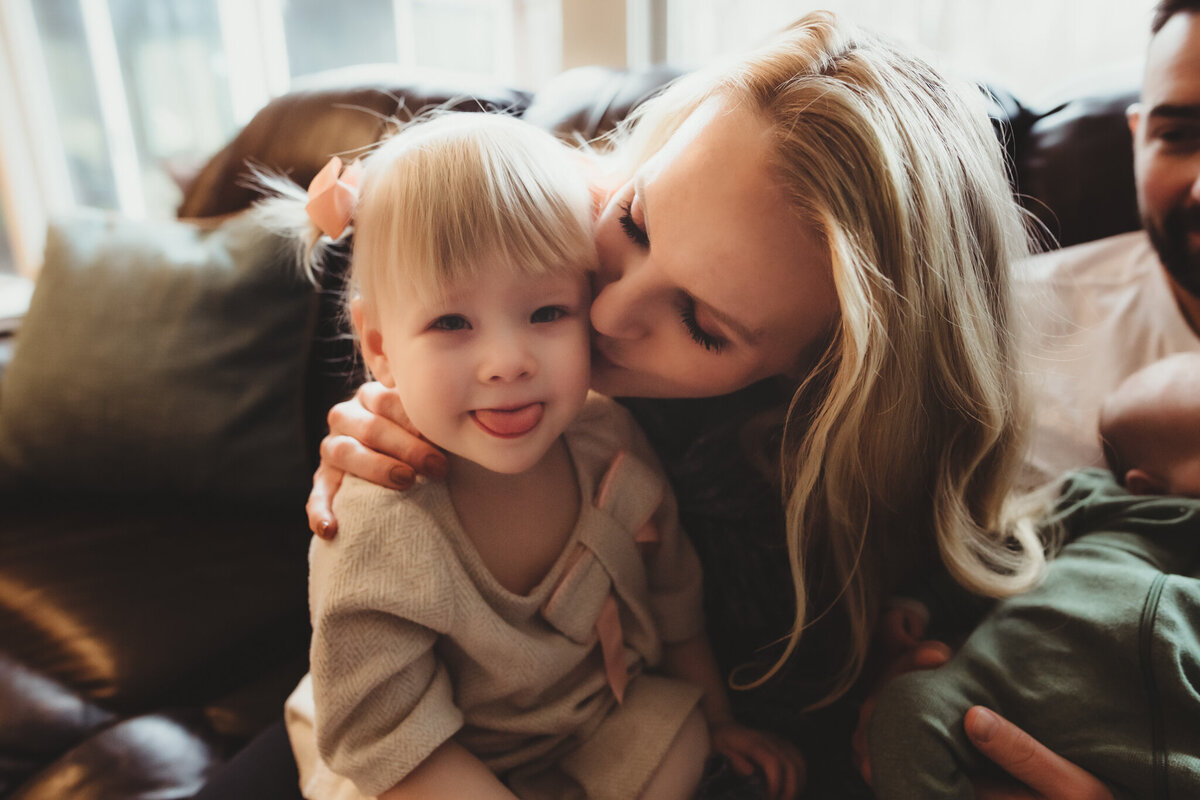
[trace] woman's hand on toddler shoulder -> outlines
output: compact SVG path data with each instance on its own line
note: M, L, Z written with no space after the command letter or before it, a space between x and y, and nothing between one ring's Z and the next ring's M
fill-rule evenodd
M351 474L381 486L402 490L411 487L418 473L437 480L445 477L447 466L445 455L413 430L397 393L377 381L361 385L353 397L332 407L328 415L329 432L320 443L320 464L314 474L313 485L306 506L309 528L320 538L333 538L337 531L337 522L332 511L332 502L345 474Z

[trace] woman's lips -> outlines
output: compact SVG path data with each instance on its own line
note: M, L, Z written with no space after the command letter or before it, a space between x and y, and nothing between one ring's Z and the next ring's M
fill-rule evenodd
M537 402L523 406L505 409L479 409L471 412L472 418L485 432L500 438L513 438L521 436L532 430L540 421L544 413L544 403Z

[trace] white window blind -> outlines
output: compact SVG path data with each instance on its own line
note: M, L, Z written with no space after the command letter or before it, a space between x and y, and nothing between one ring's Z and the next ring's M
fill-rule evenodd
M827 7L925 51L945 67L997 83L1035 105L1048 89L1097 72L1140 64L1155 0L752 0L123 0L0 0L0 231L0 270L36 270L47 217L77 204L109 208L133 216L170 217L179 199L176 180L225 143L271 97L287 91L293 79L336 66L389 61L412 69L487 77L502 84L535 89L565 66L594 62L639 66L664 60L685 67L752 44L813 7Z
M1030 104L1050 100L1049 92L1100 71L1126 70L1142 62L1155 0L820 0L811 3L792 0L660 0L667 4L665 47L668 60L683 65L701 64L715 55L753 45L774 30L812 10L822 8L842 14L861 25L915 47L943 67L965 76L996 82Z
M0 144L0 182L4 193L0 270L35 271L47 216L79 204L115 210L133 217L170 217L180 198L177 181L223 145L270 98L288 90L292 80L335 67L374 62L398 63L415 71L486 77L504 85L534 87L561 69L560 0L125 0L3 0L0 4L0 113L6 121Z

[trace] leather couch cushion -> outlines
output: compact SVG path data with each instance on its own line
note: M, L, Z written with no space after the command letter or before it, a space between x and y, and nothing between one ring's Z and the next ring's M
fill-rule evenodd
M219 765L219 744L213 740L200 716L194 712L174 711L124 720L86 740L41 771L10 796L10 800L114 800L184 800L200 789Z
M1043 224L1053 246L1064 247L1141 228L1137 206L1133 167L1132 140L1124 112L1139 97L1140 77L1136 69L1128 68L1074 87L1068 99L1040 111L1019 137L1015 155L1020 200Z
M0 641L7 658L77 692L86 701L125 716L168 705L219 707L222 719L212 721L223 731L250 731L279 715L285 697L303 673L309 635L306 581L309 537L300 503L281 508L147 500L123 501L81 494L48 496L0 494L6 520L0 530ZM237 694L252 682L260 684L260 697L238 699ZM17 724L22 715L10 713L0 724ZM20 731L34 736L32 724L20 723Z
M315 293L294 267L283 241L260 227L250 215L233 216L214 226L175 221L135 222L100 212L81 212L50 226L44 265L11 362L0 385L0 488L27 485L129 494L168 493L211 498L286 499L301 503L310 483L302 414L305 361L315 322Z
M29 775L73 746L94 730L112 722L114 714L91 703L72 690L0 652L0 740L0 797L5 797Z
M376 144L392 130L394 121L434 107L450 110L494 110L519 115L531 99L529 93L488 82L445 81L414 73L411 69L395 64L367 64L326 71L296 83L288 93L272 100L220 151L214 155L187 187L178 211L180 217L214 216L244 209L257 199L258 194L246 180L250 165L285 174L304 187L334 154L350 157Z
M673 80L683 74L683 70L665 65L657 65L649 68L627 70L598 66L578 67L561 73L537 93L522 116L528 121L568 139L593 140L611 131L640 103L662 90Z

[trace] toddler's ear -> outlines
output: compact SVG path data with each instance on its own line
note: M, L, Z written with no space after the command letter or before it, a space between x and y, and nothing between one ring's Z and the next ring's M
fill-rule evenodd
M1125 486L1130 493L1138 495L1154 495L1166 493L1166 486L1163 480L1144 471L1136 468L1127 471L1124 482Z
M389 388L395 388L395 384L383 346L383 336L378 327L368 320L361 297L351 300L351 317L358 338L365 363L374 378Z

